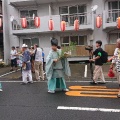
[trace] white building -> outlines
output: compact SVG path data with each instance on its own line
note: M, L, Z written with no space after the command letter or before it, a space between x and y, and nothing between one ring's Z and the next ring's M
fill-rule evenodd
M119 31L116 26L116 18L120 16L120 1L114 0L3 0L3 16L4 26L3 31L4 29L4 49L5 53L4 58L5 62L8 62L10 51L11 46L20 46L24 43L28 44L30 46L36 43L44 49L46 55L46 57L50 49L50 38L53 37L57 38L59 41L59 45L63 44L67 44L67 45L72 41L76 42L77 43L76 50L74 56L69 60L79 60L88 59L88 51L84 51L85 45L92 45L94 44L96 40L102 40L103 42L103 48L111 55L113 54L113 50L115 47L114 42L115 44L116 39L120 37ZM96 18L99 14L101 16L103 20L103 24L101 28L96 28ZM41 24L39 28L34 27L34 21L33 16L39 16L41 20ZM74 29L73 24L76 17L78 17L78 18L80 22L80 27L79 31L76 32ZM60 23L62 19L66 21L67 25L66 30L65 32L61 32L60 27ZM28 22L28 27L24 29L21 26L21 19L22 17L26 17ZM48 22L50 18L50 13L54 23L54 30L50 31L48 27ZM98 5L98 8L95 15L91 11L91 7L94 5Z

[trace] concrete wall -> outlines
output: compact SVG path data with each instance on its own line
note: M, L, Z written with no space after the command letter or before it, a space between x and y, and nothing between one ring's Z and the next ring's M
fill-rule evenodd
M97 28L96 26L96 22L95 25L93 33L94 43L93 41L94 45L97 40L102 40L103 42L103 47L104 49L104 45L107 44L108 40L107 42L107 35L105 31L104 32L102 26L101 28ZM99 6L96 12L95 18L100 14L102 16L104 8L104 4L105 0L93 0L92 3L92 7L94 5L98 5Z
M10 53L10 41L9 36L10 38L9 33L9 29L10 27L8 23L9 23L8 18L8 14L9 16L8 11L8 1L7 0L3 0L3 4L2 2L3 6L3 22L4 20L3 25L3 30L4 44L4 60L7 64L8 62L8 61Z

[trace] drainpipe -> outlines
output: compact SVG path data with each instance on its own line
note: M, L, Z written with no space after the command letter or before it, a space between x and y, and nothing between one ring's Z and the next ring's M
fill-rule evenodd
M52 17L51 14L51 4L49 4L49 13L50 19Z

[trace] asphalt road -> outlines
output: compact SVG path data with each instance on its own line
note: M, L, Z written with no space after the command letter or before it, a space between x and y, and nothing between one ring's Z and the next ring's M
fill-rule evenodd
M6 82L2 83L4 91L0 93L0 120L120 120L120 112L113 112L115 113L109 112L89 111L69 110L58 110L57 108L58 106L77 107L97 108L114 109L120 109L120 99L107 98L87 97L78 97L68 96L63 92L58 92L55 94L51 94L47 93L47 83L45 82L35 83L30 85L22 86L18 83L14 82L8 83L9 82ZM79 83L71 82L67 82L67 87L75 85L76 86L89 86L89 83L85 83L77 82ZM106 86L111 89L114 88L118 88L118 84L116 83L107 83Z

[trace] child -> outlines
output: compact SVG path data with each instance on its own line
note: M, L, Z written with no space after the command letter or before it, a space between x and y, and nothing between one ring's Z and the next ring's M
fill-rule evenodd
M64 74L68 75L69 77L70 75L70 71L69 64L66 58L60 59L59 58L60 53L61 55L61 50L57 49L58 44L58 40L54 38L52 38L51 43L52 49L49 53L48 57L47 55L46 64L46 74L48 81L48 92L51 93L55 93L55 91L57 88L64 91L69 91L66 87L65 79L64 78Z
M90 60L91 61L95 61L95 67L93 79L93 83L92 81L91 84L97 84L98 77L99 78L103 81L100 83L105 84L105 80L102 69L102 64L103 66L102 59L101 58L103 49L101 48L102 44L102 41L98 40L97 42L96 40L96 48L97 48L93 53L94 56L95 54L95 58Z

